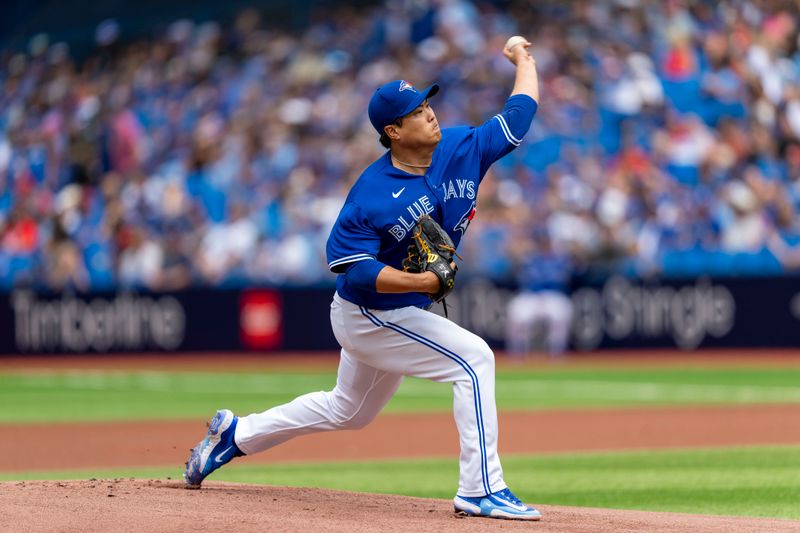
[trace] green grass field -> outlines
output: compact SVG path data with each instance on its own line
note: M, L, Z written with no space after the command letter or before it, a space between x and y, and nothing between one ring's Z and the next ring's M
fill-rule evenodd
M527 456L506 456L503 461L507 482L521 498L532 503L729 515L800 519L800 447L755 447L749 448ZM238 465L234 462L213 475L212 480L290 486L311 486L356 491L401 494L420 497L451 498L457 482L457 460L420 460L259 465ZM140 468L131 469L0 474L0 480L39 479L78 479L124 477L180 479L180 471L176 469Z
M249 374L217 372L137 371L94 370L90 371L49 371L0 373L0 423L94 420L166 419L191 417L206 418L223 404L238 412L258 412L307 392L333 388L336 372L262 372ZM737 368L725 369L673 368L630 368L612 369L560 367L533 369L523 367L498 370L496 393L498 409L513 410L630 406L777 403L800 403L800 368ZM449 385L411 378L406 380L385 410L389 412L444 412L452 409L452 393Z
M503 456L507 480L517 494L532 503L790 518L800 519L800 446L521 456ZM187 418L205 419L217 408L224 405L238 412L260 411L309 391L331 389L336 372L260 371L250 373L230 372L36 370L0 372L0 423L20 423ZM596 368L565 366L500 368L497 377L497 399L500 410L520 410L652 406L800 403L800 367L676 368L637 367ZM252 483L322 487L450 499L457 480L457 459L445 460L407 460L354 463L317 463L266 465L233 464L214 475L213 479ZM408 378L386 409L393 412L446 412L452 410L450 386ZM147 468L86 471L0 473L0 480L39 479L87 479L93 477L181 477L179 469Z

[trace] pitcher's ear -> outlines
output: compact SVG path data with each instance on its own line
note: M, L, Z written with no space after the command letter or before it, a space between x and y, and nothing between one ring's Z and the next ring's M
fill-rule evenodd
M400 135L398 130L398 126L392 124L384 127L384 132L391 140L395 141L399 139Z

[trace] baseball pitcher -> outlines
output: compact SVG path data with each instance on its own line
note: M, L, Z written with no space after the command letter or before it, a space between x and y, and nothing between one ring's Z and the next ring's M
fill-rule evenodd
M429 100L440 91L437 84L420 91L406 80L395 80L379 88L371 98L367 114L387 152L365 170L351 189L327 242L328 266L338 277L330 313L333 331L342 348L336 386L330 392L314 392L263 412L240 417L223 408L211 420L206 437L193 449L184 474L187 487L198 488L206 476L238 455L261 452L297 436L316 432L365 427L382 409L407 375L454 384L454 416L460 439L460 479L454 502L455 511L469 515L528 520L540 520L540 512L517 499L506 485L497 451L498 425L495 401L494 356L486 341L445 318L427 311L433 302L443 300L456 284L454 254L475 213L478 188L490 165L518 146L529 128L538 106L538 83L535 61L528 52L529 41L514 37L520 44L502 49L505 56L517 67L514 87L502 111L478 127L441 128Z

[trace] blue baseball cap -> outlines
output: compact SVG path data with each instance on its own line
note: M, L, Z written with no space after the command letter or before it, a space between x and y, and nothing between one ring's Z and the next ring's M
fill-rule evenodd
M397 119L408 114L421 104L427 99L438 93L440 85L434 84L420 92L405 80L394 80L377 89L370 101L368 108L368 115L373 126L380 134L384 134L384 127L392 123Z

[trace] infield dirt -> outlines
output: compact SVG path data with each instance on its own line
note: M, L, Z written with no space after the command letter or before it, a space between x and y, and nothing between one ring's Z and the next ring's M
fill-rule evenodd
M800 404L709 407L566 410L519 412L500 412L500 453L537 453L726 446L800 444ZM176 420L172 421L100 422L0 425L0 471L19 471L73 469L182 465L190 449L205 434L204 420ZM382 414L363 430L323 433L301 437L263 453L240 459L239 463L260 462L363 460L428 457L458 457L458 437L451 414L434 414Z
M116 479L112 480L22 482L0 483L0 531L129 531L133 532L176 531L232 532L243 531L276 531L287 532L316 531L349 533L399 531L475 532L518 531L589 533L622 532L662 532L689 531L697 533L724 532L783 532L798 531L800 522L796 521L551 506L538 506L544 515L540 522L527 523L479 518L459 518L453 513L451 501L314 489L276 487L210 482L200 490L185 490L178 481Z

